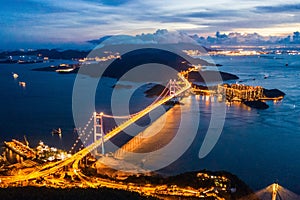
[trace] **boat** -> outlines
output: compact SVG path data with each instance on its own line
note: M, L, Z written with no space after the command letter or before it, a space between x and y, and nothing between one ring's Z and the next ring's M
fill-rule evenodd
M70 73L75 69L73 68L67 68L65 69L60 69L54 70L58 73Z
M20 76L19 75L15 73L11 73L13 74L13 78L16 79Z
M269 78L269 74L265 74L264 76L264 80L265 79Z
M26 83L21 81L20 80L19 85L22 87L26 87Z
M62 131L61 128L57 128L59 129L53 129L52 131L52 135L56 134L61 136L62 135Z

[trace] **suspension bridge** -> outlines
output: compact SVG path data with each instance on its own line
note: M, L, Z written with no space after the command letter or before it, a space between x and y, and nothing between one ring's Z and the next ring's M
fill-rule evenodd
M127 127L128 123L131 121L132 123L138 120L145 115L153 110L160 105L167 102L171 100L175 101L178 100L178 96L181 90L185 91L190 88L189 82L179 82L179 83L175 80L170 80L164 89L150 105L145 109L136 113L124 116L113 115L109 115L102 112L94 112L92 116L90 117L88 121L82 129L80 127L78 130L78 137L69 152L70 153L74 153L76 150L76 146L80 150L89 145L88 142L93 138L93 142L99 141L102 142L101 147L101 154L104 155L105 153L104 143L111 138L115 136L115 135L109 133L105 134L104 127L103 118L113 119L124 120L123 124ZM120 131L125 129L121 123L119 127L115 127L116 131ZM96 148L94 155L99 153ZM109 139L105 140L103 139L109 137ZM185 88L182 86L188 86ZM81 145L80 143L81 140Z
M1 177L3 181L8 184L10 183L26 181L34 179L48 175L56 172L67 166L72 166L75 170L78 169L78 162L92 152L97 152L97 148L101 147L103 153L105 154L104 143L111 139L117 135L122 131L140 119L147 114L169 101L179 96L191 88L191 85L182 73L178 73L178 80L170 80L168 84L160 95L156 98L154 102L139 112L128 116L113 116L102 113L96 113L95 111L85 126L80 131L79 136L75 142L75 143L70 151L74 150L76 145L78 145L80 140L82 141L81 147L78 152L75 153L70 157L64 160L52 163L47 164L31 173L5 177ZM105 134L104 134L102 117L117 118L127 119L118 126L113 129ZM92 136L93 134L93 143L87 145L88 138ZM93 121L93 130L88 131L88 127Z
M281 186L278 183L274 183L248 196L244 197L238 200L300 200L300 196L292 192Z

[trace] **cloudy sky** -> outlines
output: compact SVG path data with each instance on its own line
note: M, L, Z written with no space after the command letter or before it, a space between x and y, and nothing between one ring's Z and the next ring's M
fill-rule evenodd
M300 30L300 1L290 0L245 0L241 1L231 0L148 0L31 0L0 0L1 7L0 16L0 39L0 49L16 47L27 47L37 45L54 45L59 44L85 41L98 38L105 35L124 34L137 34L154 32L158 29L164 29L182 31L192 34L196 33L205 36L212 34L217 31L226 32L245 32L250 33L257 32L263 35L285 35Z

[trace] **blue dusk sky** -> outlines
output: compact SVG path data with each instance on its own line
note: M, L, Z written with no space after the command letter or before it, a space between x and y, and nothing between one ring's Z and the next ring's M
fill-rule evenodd
M203 36L212 35L217 31L224 33L234 32L251 33L256 32L264 36L271 35L287 35L300 30L300 1L282 0L245 0L241 1L229 0L155 0L37 0L0 0L1 7L0 18L0 24L1 28L0 35L0 49L7 49L14 48L58 45L59 44L78 43L98 38L106 35L125 34L132 35L144 33L152 33L159 29L164 29L182 31L192 34L198 34Z

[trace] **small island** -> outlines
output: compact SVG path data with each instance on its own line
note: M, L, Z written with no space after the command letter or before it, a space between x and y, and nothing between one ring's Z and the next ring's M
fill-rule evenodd
M236 102L241 103L252 108L259 109L266 109L270 107L266 103L266 101L279 101L283 99L285 95L285 93L277 89L266 89L262 87L258 86L251 86L240 84L225 84L213 86L207 87L209 86L199 85L192 82L192 87L191 92L196 95L211 96L216 96L218 99L218 101L224 101L229 104ZM145 93L146 97L152 97L157 96L166 88L161 85L155 84L149 89Z

